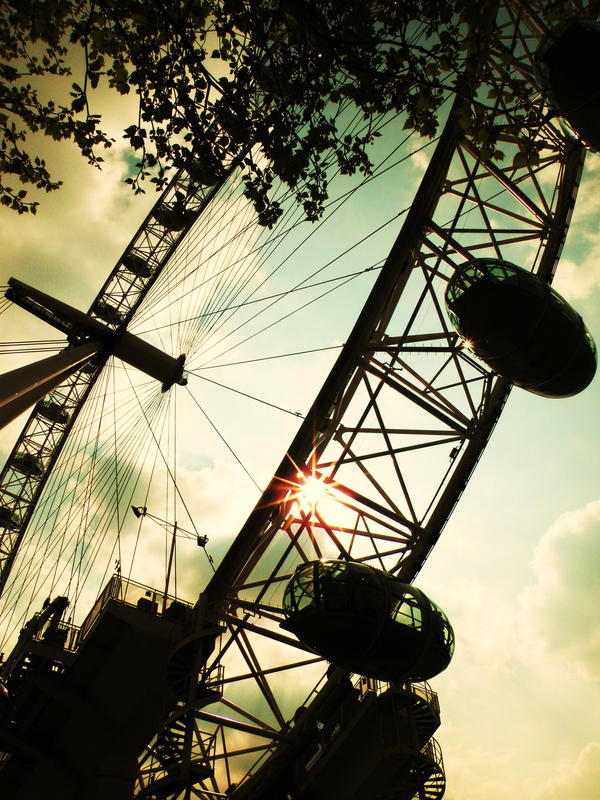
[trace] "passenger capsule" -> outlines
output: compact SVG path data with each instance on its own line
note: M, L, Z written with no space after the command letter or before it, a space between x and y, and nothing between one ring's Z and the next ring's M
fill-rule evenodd
M43 400L38 403L36 410L39 414L50 421L60 424L68 424L70 417L67 411L60 404L47 400Z
M15 530L19 528L20 523L14 510L8 506L4 505L0 505L0 527L10 530Z
M556 291L534 274L507 262L496 259L474 259L458 270L450 280L446 292L446 304L451 321L469 349L493 370L526 390L546 397L567 397L582 391L591 381L595 373L597 361L595 344L581 317Z
M174 231L179 231L192 224L197 217L199 212L197 210L189 209L164 204L157 207L154 212L155 217L159 223L169 230Z
M403 583L393 576L361 563L338 561L315 561L301 565L295 572L285 590L283 606L287 618L282 627L292 632L303 642L336 666L355 673L387 681L417 681L431 678L446 668L452 657L454 646L454 634L446 616L425 594L412 585Z
M535 55L536 75L540 89L553 109L560 114L579 138L591 148L600 150L600 25L590 20L574 18L554 28L542 41Z
M225 172L222 165L215 161L201 160L197 158L195 159L190 159L187 164L186 169L193 183L195 183L206 186L213 186L220 182L224 178Z
M152 275L152 271L146 260L142 257L134 253L129 252L122 258L122 262L126 269L136 276L139 277L147 278Z
M40 458L31 453L21 453L17 452L12 457L9 463L12 468L21 473L38 477L43 474L43 464Z
M124 320L122 313L116 308L110 304L102 300L99 300L93 309L93 313L105 322L109 324L120 325Z

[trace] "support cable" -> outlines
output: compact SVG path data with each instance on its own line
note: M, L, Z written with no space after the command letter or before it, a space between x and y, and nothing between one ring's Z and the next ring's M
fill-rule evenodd
M247 475L254 485L259 491L263 491L259 485L238 456L219 430L206 413L188 387L186 387L189 394L192 399L211 426Z
M283 412L298 418L304 418L301 412L295 412L260 398L254 395L244 392L229 385L210 379L195 371L190 371L186 374L193 376L224 389L226 389L232 392L267 406Z

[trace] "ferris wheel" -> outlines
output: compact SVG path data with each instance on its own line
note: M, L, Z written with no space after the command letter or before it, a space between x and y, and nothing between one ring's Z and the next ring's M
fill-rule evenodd
M72 350L95 343L57 387L38 401L0 476L2 624L7 643L22 634L2 669L17 708L2 742L6 786L66 786L75 798L94 779L115 797L137 797L259 798L441 797L445 787L443 760L433 735L440 721L437 697L425 681L449 663L454 637L444 613L412 583L434 547L488 442L513 384L550 396L572 395L590 382L595 366L595 348L580 317L549 287L559 262L582 171L585 147L548 112L548 100L535 89L535 62L553 70L537 5L506 2L497 11L501 48L487 54L495 72L494 113L499 126L512 114L500 89L508 69L532 83L532 102L538 111L539 164L513 161L519 142L501 139L506 167L483 160L477 144L465 138L460 122L470 99L447 100L447 118L413 198L375 224L356 223L347 252L357 250L360 269L326 253L326 241L301 227L291 203L273 231L257 231L240 187L236 165L209 179L194 165L178 174L141 226L85 316L15 280L9 297L66 333ZM222 389L220 363L236 367L244 379L254 370L245 345L299 311L306 295L312 299L355 280L374 280L343 346L329 345L336 358L306 415L288 407L290 397L304 395L304 371L281 370L291 392L277 403L244 386L234 387L252 403L269 406L300 425L239 532L218 558L219 542L195 523L198 514L178 456L202 442L167 444L167 432L192 410L212 427L232 454L239 457L192 386L196 380ZM38 728L53 725L60 742L76 725L89 739L73 757L79 764L104 746L106 755L87 774L42 747ZM86 703L62 697L43 670L94 686ZM401 150L383 153L375 178L424 149L408 137ZM48 691L41 716L17 714L32 704L31 673L38 692ZM133 565L133 553L163 549L164 575L146 559ZM295 351L314 350L315 332L294 328ZM361 190L343 185L331 208L351 203ZM386 255L381 230L394 224L400 230ZM194 547L201 559L185 574L186 547ZM231 481L221 502L235 504L239 487ZM256 424L231 412L234 429ZM292 285L282 278L284 264L296 270ZM166 488L159 494L154 476L163 473ZM165 541L145 533L154 524ZM394 121L380 120L397 137ZM115 690L126 662L124 685Z

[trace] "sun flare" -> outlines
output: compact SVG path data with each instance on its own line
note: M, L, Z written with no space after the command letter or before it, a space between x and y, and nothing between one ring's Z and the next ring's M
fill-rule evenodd
M322 478L314 474L307 474L299 473L298 476L300 483L299 487L294 497L300 508L304 513L314 513L317 506L320 502L330 495L330 491L328 486Z

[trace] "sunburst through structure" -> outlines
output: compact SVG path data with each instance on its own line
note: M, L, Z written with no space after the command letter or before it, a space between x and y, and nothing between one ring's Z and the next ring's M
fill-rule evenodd
M454 642L449 624L427 629L425 609L436 610L412 584L438 540L485 449L511 389L511 378L485 362L452 326L443 303L450 280L475 259L514 264L548 284L552 281L570 221L583 164L584 148L565 133L532 83L531 100L540 164L524 160L511 129L500 139L506 158L493 164L461 124L470 100L465 93L445 106L446 121L437 139L424 143L402 138L403 120L382 120L381 160L358 194L340 184L330 213L349 200L338 238L319 226L302 229L294 203L280 190L285 213L272 230L256 230L235 163L220 185L205 187L183 169L131 241L87 313L104 336L103 353L38 402L0 477L0 565L6 578L0 617L8 654L0 673L11 703L0 722L0 795L69 800L151 798L349 800L441 798L445 789L444 760L433 736L440 724L440 704L423 668L396 669L396 654L379 632L416 644L434 634L447 654ZM516 112L504 92L506 75L533 76L545 3L501 0L495 23L499 45L486 53L494 126L514 125ZM130 333L176 361L184 352L187 385L155 378L120 358ZM516 555L499 534L506 518L495 512L494 495L477 546L498 573L505 562L512 581ZM533 482L516 480L521 457L503 469L494 489L515 489L509 520L534 518ZM456 563L441 557L449 581L460 581L471 564L469 530L459 530ZM351 290L307 320L291 316L354 280L370 282L363 292ZM166 536L157 540L131 507L159 511ZM183 228L173 215L182 195L189 215ZM393 663L390 671L372 656L374 642ZM199 550L209 539L214 543L215 568ZM286 625L296 611L302 612L306 627ZM549 498L546 468L534 475ZM245 494L238 467L254 488ZM531 415L516 431L540 422ZM318 641L311 638L317 620L322 628ZM424 174L416 160L429 154ZM591 483L587 468L575 479Z
M308 474L301 471L297 472L298 486L289 491L288 502L294 502L302 513L308 515L314 515L318 506L328 499L335 499L335 483L329 482L322 476L313 470Z

